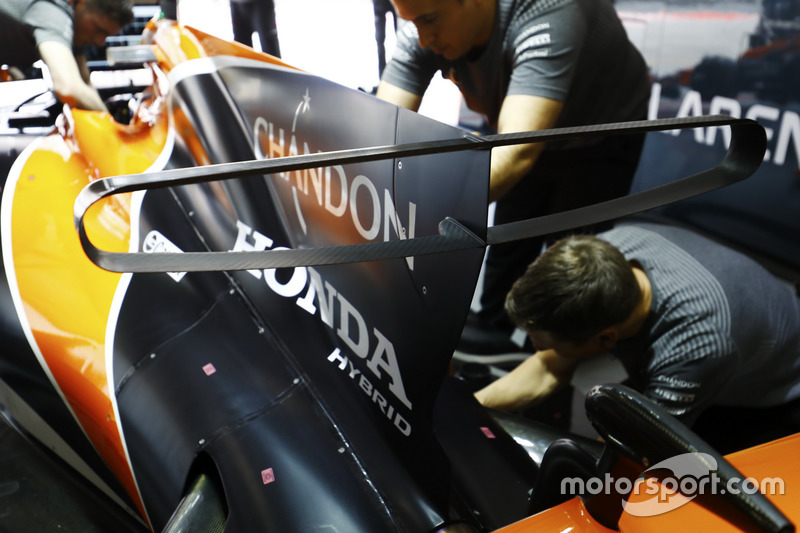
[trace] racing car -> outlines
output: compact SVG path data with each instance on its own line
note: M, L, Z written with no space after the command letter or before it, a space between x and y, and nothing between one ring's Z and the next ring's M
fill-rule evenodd
M790 487L800 479L795 461L800 435L724 457L653 403L623 385L599 385L586 397L586 414L600 437L599 441L480 407L467 383L451 373L451 357L467 315L486 246L641 212L746 179L760 166L767 145L763 128L752 121L712 115L483 137L446 125L303 71L270 56L160 17L146 27L141 44L112 51L113 63L147 68L153 83L116 99L111 114L47 105L54 126L16 120L20 132L8 136L8 171L1 188L3 343L0 389L5 410L20 430L59 457L147 531L409 531L416 532L664 530L689 523L692 527L792 531L800 515ZM730 128L730 149L718 166L618 200L544 218L486 227L490 148L505 144L704 126ZM705 495L671 483L668 473L714 474L725 489ZM785 493L750 490L755 478L782 476ZM595 481L608 479L614 490L593 491ZM691 468L664 461L689 455ZM564 479L582 490L565 491Z

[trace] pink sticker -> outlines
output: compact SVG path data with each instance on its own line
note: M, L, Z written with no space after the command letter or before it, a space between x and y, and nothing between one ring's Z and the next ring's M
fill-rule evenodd
M216 372L216 370L213 364L212 363L208 363L202 367L205 374L209 376Z
M271 483L275 481L275 478L274 473L272 468L267 468L269 469L262 470L261 473L262 480L264 485Z
M487 427L480 427L481 430L487 438L491 439L495 438L495 436L491 430Z

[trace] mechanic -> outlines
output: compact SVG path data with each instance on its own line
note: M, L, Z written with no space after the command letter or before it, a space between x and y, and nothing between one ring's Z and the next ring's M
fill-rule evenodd
M504 304L511 319L528 333L536 352L509 373L478 391L475 396L485 406L502 410L516 410L539 402L569 382L580 361L609 352L619 359L627 371L629 384L693 428L700 436L724 453L800 431L800 299L794 290L750 258L687 229L664 224L624 221L611 230L595 235L575 235L560 240L546 250L514 284Z
M0 63L20 67L28 67L41 58L45 64L52 80L53 90L60 101L69 105L89 110L107 111L106 107L96 89L91 86L84 54L78 51L81 47L104 45L106 37L119 33L122 27L133 20L132 0L4 0L0 5L0 21L3 31L0 35Z
M412 23L403 24L398 33L396 49L384 72L376 94L379 98L418 111L425 90L437 70L457 85L468 107L483 115L491 130L503 133L645 119L650 89L645 61L629 40L610 0L393 0L398 16ZM492 152L489 191L489 201L497 201L494 222L499 224L575 208L627 194L641 153L643 135L633 135L585 138L560 143L519 145L495 148ZM542 250L543 238L489 247L477 326L488 333L501 332L507 340L513 328L502 308L508 288Z

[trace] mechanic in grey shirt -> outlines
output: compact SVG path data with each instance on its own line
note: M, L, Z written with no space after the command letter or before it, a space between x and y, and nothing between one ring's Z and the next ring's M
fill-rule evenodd
M507 308L516 323L528 332L537 352L509 374L476 393L483 405L512 410L535 403L568 382L581 359L609 352L618 357L628 372L630 385L658 403L722 451L800 431L800 299L793 290L748 257L683 228L660 224L626 221L609 231L593 236L569 236L550 247L515 284L507 298Z
M0 63L20 67L29 66L41 58L48 69L56 96L64 103L84 109L105 111L106 107L98 93L89 83L89 75L85 60L81 54L76 55L73 50L82 46L103 45L107 36L117 34L133 17L131 0L3 0L0 4L0 26L3 30L0 34Z
M645 61L630 42L610 0L393 0L398 15L409 22L398 31L397 47L378 88L377 97L416 111L433 74L439 71L458 86L468 107L484 115L488 124L501 133L645 119L650 85ZM577 139L568 143L520 145L494 148L492 154L488 200L496 201L495 224L567 210L627 194L641 153L643 135ZM511 284L541 251L542 239L531 239L523 242L493 246L489 248L481 305L482 325L512 331L503 309L503 301Z

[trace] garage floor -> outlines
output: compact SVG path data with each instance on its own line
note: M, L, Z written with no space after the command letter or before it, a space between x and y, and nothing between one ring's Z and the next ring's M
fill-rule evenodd
M71 468L39 445L28 440L7 422L5 416L0 416L0 533L143 533L149 531L144 525L109 501L107 497L74 472Z

